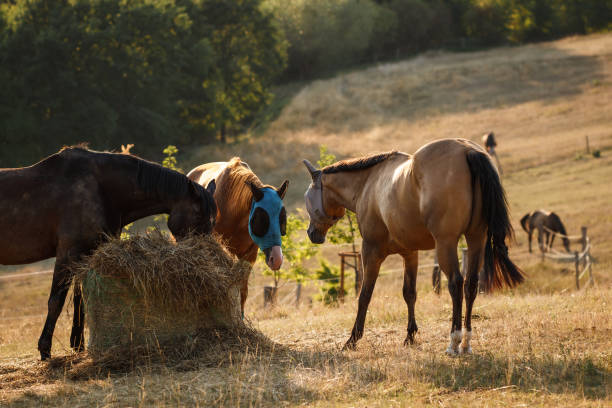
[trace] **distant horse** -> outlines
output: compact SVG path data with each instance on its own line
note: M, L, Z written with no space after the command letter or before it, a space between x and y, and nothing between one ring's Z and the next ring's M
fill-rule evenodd
M159 213L169 213L168 227L178 238L190 233L210 233L215 223L216 207L212 195L215 189L214 181L205 189L177 172L132 156L123 154L94 152L80 147L66 148L29 167L13 169L0 169L0 264L12 265L29 263L52 257L56 258L46 321L38 345L42 361L50 357L54 329L72 280L70 264L96 248L106 235L117 236L124 226L140 218ZM74 286L74 314L70 343L71 347L79 351L83 349L84 310L80 287Z
M343 348L353 349L363 334L365 317L381 264L388 255L398 253L404 258L403 296L408 308L408 323L405 344L413 343L418 328L415 320L416 282L418 263L418 250L435 249L439 264L447 277L453 304L450 344L446 353L453 354L471 352L471 314L478 287L478 273L484 260L487 287L513 286L523 281L522 271L509 259L505 240L512 235L506 199L498 174L484 150L473 142L461 139L444 139L424 145L413 156L399 152L392 152L338 162L317 171L308 161L304 161L312 177L312 182L305 194L306 205L310 218L308 235L313 243L323 243L328 230L348 209L355 212L363 239L362 250L365 277L359 299L357 317L350 337ZM462 234L466 237L468 248L468 266L465 284L459 268L457 253L458 240ZM463 290L466 298L465 328L462 335L462 310Z
M533 231L537 229L538 233L538 241L539 247L542 252L545 252L552 247L556 233L563 234L562 240L565 251L570 252L570 244L565 227L556 213L543 210L537 210L523 216L520 221L522 227L528 234L529 252L532 252L532 237Z
M201 165L191 170L187 175L190 179L202 185L207 184L210 180L216 179L217 187L214 197L218 207L217 221L214 231L220 234L227 243L229 250L239 258L255 264L259 247L265 253L267 265L273 270L277 270L281 267L283 260L281 245L281 236L286 234L286 211L282 202L288 186L287 179L278 189L269 185L263 185L259 179L246 163L242 162L240 158L235 157L226 162L214 162ZM244 305L248 295L248 276L241 289L241 309L244 315Z

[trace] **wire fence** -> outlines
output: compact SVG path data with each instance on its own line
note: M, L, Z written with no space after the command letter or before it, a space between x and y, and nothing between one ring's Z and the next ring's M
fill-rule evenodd
M575 251L572 253L564 253L553 249L549 246L544 247L542 253L542 260L547 259L555 262L566 263L573 262L575 267L575 280L576 288L580 290L580 279L589 271L589 278L586 285L593 285L594 281L592 272L593 266L593 260L590 252L591 248L590 240L587 234L587 227L581 227L581 235L574 235L570 236L559 233L544 226L543 228L549 233L569 240L571 242L579 242L582 246L581 251ZM550 242L552 243L552 237Z

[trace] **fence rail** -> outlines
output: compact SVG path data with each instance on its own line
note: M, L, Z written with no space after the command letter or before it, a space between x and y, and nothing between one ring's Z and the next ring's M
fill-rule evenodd
M592 271L593 262L590 252L592 247L587 232L587 227L583 226L581 229L581 235L577 235L569 236L555 232L546 227L544 229L551 233L572 241L580 242L583 245L581 251L575 251L572 253L564 253L548 248L542 252L542 260L547 259L557 262L573 262L575 266L575 278L576 288L580 290L580 279L585 275L588 270L589 276L588 284L593 285L594 281Z

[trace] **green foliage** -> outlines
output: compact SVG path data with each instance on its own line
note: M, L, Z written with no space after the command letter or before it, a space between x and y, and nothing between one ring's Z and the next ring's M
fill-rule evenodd
M278 286L278 282L282 279L291 280L302 282L309 277L309 272L304 263L318 252L318 248L303 234L307 228L308 222L299 212L288 215L287 220L286 235L282 237L282 249L284 258L283 267L277 271L273 271L266 267L263 271L264 275L273 277L275 286ZM261 250L258 255L265 265L265 255Z
M288 45L288 56L289 64L287 73L290 77L299 78L310 77L359 62L363 59L373 34L380 7L370 0L266 0L263 5L274 14L285 35Z
M179 172L183 174L183 170L177 167L177 162L176 155L178 152L178 148L173 145L168 145L163 151L165 156L162 162L162 166Z
M340 272L338 267L332 265L324 259L320 259L320 268L315 271L315 278L321 281L320 294L316 295L315 299L320 301L327 305L337 305L340 292L339 282L340 284Z
M137 0L128 2L111 0L18 0L0 5L0 79L4 86L0 99L0 146L2 166L29 164L65 145L86 141L94 148L109 149L126 140L138 144L143 154L158 158L160 148L171 142L183 145L209 143L228 132L235 132L248 125L249 120L271 100L268 87L284 66L285 56L282 39L270 16L261 11L260 0Z
M594 158L600 158L601 156L601 151L599 149L595 149L597 150L594 150L592 154Z

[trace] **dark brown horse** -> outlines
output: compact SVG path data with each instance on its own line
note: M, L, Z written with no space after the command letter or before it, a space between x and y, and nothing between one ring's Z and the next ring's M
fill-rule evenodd
M404 258L404 274L403 295L408 308L408 324L405 344L413 343L417 328L414 311L416 296L416 280L418 264L418 250L435 249L440 267L447 276L453 307L449 354L470 353L471 325L471 314L478 287L478 273L484 260L486 281L489 287L513 286L523 281L523 274L509 258L505 241L512 233L505 196L498 174L488 155L477 145L464 139L444 139L424 145L412 156L397 151L339 162L318 170L305 160L313 181L305 195L306 204L310 217L308 235L313 243L324 243L327 231L348 209L355 212L363 239L362 254L365 276L359 299L356 321L345 347L352 349L362 336L366 314L381 264L388 255L398 253ZM460 235L465 235L468 247L468 266L465 284L459 269L457 246ZM465 328L462 335L462 304L464 291L466 300Z
M528 235L529 248L529 252L532 252L532 235L535 229L538 231L538 244L541 251L546 252L552 247L556 233L561 234L563 245L566 251L570 253L570 244L565 227L556 213L543 210L536 210L523 216L520 221L522 227Z
M38 345L42 361L50 357L53 332L72 280L70 264L96 248L105 235L118 235L124 226L140 218L159 213L169 213L168 228L179 238L189 233L209 233L215 224L216 208L212 195L216 186L213 181L206 190L179 173L150 162L126 154L100 153L77 147L64 149L29 167L13 169L0 169L0 264L12 265L29 263L52 257L56 258L46 321ZM76 350L83 350L83 332L84 312L80 288L74 287L74 313L70 344Z
M202 185L206 185L210 180L216 180L217 188L214 197L218 208L217 221L214 231L220 234L227 243L229 250L239 258L247 261L253 264L256 260L259 247L265 253L267 266L276 271L281 267L283 260L281 245L281 236L286 234L286 213L282 200L285 195L288 184L287 179L278 189L269 185L263 185L259 179L246 163L242 162L237 156L226 162L217 162L200 165L189 172L188 177L192 180ZM241 307L244 315L244 304L248 295L248 278L244 281L241 291Z

